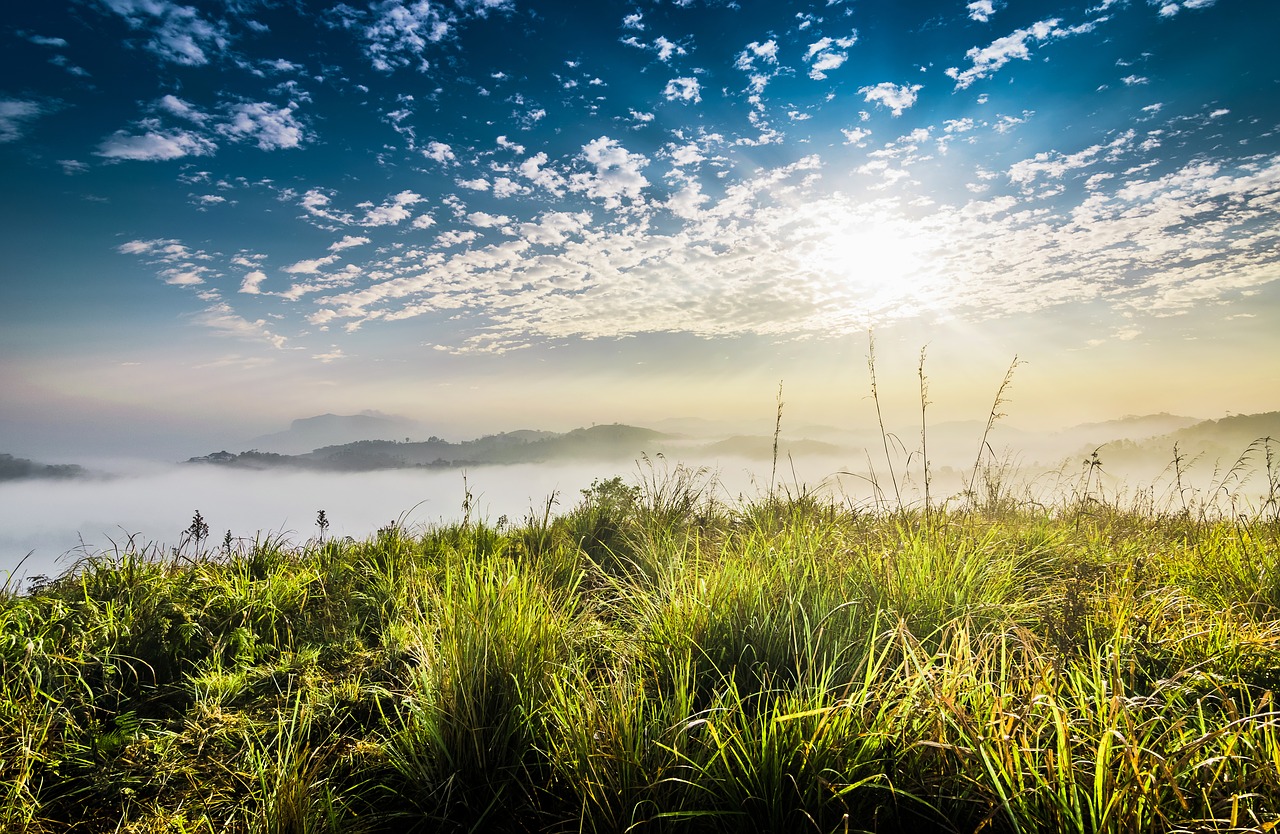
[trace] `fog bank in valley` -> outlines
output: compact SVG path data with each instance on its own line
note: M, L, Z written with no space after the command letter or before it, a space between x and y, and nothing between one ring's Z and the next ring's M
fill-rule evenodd
M971 482L998 483L1007 497L1048 507L1076 499L1142 502L1153 508L1173 510L1211 500L1229 511L1256 512L1274 502L1280 487L1280 444L1260 438L1280 437L1280 411L1208 421L1170 415L1133 417L1046 434L1023 432L1000 421L990 429L975 421L908 426L852 431L817 425L784 427L780 438L763 433L726 437L707 424L665 425L666 432L610 424L561 434L521 431L458 442L361 441L297 456L266 454L211 456L198 463L171 464L85 459L83 468L22 461L21 470L39 475L0 481L0 572L30 576L62 573L81 555L134 544L171 553L198 510L210 528L206 548L219 546L227 530L237 542L275 535L300 545L317 536L316 513L323 509L331 523L326 535L362 539L395 521L412 529L462 519L466 502L472 519L523 521L531 513L564 512L574 507L593 480L621 476L632 484L662 482L677 465L698 471L705 496L731 505L766 495L771 484L791 494L816 490L844 505L864 509L922 505L925 495L924 447L928 450L930 500L955 504Z

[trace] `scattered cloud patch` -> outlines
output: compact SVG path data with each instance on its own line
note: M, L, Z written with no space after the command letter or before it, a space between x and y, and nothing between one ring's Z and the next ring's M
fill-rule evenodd
M58 37L41 36L36 34L31 34L26 39L33 44L55 48L66 48L69 44L65 39Z
M472 212L467 217L467 222L474 226L481 228L496 228L504 226L511 223L511 218L504 215L493 215L486 212Z
M368 203L362 203L357 207L365 209L365 216L358 224L367 227L375 227L399 224L413 215L409 208L423 200L422 196L409 190L405 190L393 196L376 207Z
M275 107L265 102L248 102L230 106L228 120L217 127L218 133L234 141L253 141L260 150L290 149L299 147L305 138L303 127L294 116L296 108L293 104L282 107Z
M663 95L667 100L697 103L701 101L700 85L697 79L692 77L678 77L668 81L663 91Z
M438 43L449 36L457 19L443 4L426 0L412 0L407 4L398 0L381 0L370 5L372 20L362 31L366 43L366 54L374 69L385 72L412 65L421 72L430 67L423 55L429 45Z
M319 188L313 188L305 192L297 202L304 209L309 217L322 220L341 225L348 225L353 223L354 219L351 214L337 211L331 208L332 196Z
M221 335L249 341L265 343L277 349L284 349L288 341L286 337L272 333L264 319L251 321L241 316L226 302L217 302L193 317L193 321L197 324L210 329Z
M21 137L27 125L43 113L41 105L33 101L4 98L0 98L0 144L15 141Z
M1169 18L1174 16L1183 10L1195 10L1208 8L1216 4L1216 0L1179 0L1148 0L1149 5L1156 6L1161 17Z
M968 69L949 68L944 72L956 82L955 90L967 89L976 81L990 77L1014 59L1029 60L1031 52L1030 43L1041 43L1093 30L1095 23L1088 23L1073 27L1062 28L1060 18L1041 20L1026 28L1016 30L983 48L973 47L965 53L972 64Z
M339 346L333 345L330 350L324 353L317 354L313 354L311 358L316 360L324 364L328 364L348 357Z
M226 22L206 20L197 9L166 0L100 0L106 7L122 17L132 29L149 33L151 39L145 44L148 50L165 60L182 65L199 66L209 63L211 55L220 55L227 49L230 39Z
M657 49L659 61L668 62L675 55L686 55L686 49L662 36L660 36L653 42L653 47Z
M421 153L426 157L443 165L457 164L457 159L450 145L436 141L431 141Z
M566 178L559 172L548 165L549 158L545 152L540 152L525 160L518 167L519 173L533 184L542 188L552 195L558 197L564 195L567 184Z
M329 246L329 251L334 253L344 250L366 245L371 242L370 238L363 236L358 236L346 235L340 240L335 242Z
M735 61L735 67L741 71L751 72L757 69L756 62L758 58L764 65L776 66L778 62L778 45L776 40L771 39L764 42L750 42L737 57Z
M338 259L338 254L333 254L322 258L302 260L290 265L283 267L282 271L289 274L303 274L310 275L318 273L325 267L335 263Z
M252 295L256 295L261 294L261 285L267 280L268 276L260 270L255 270L248 273L243 277L239 290L240 293Z
M839 68L848 60L848 53L844 51L856 44L857 36L856 31L844 38L835 38L825 37L815 42L810 44L804 56L804 60L810 64L809 77L815 80L824 80L827 76L827 72Z
M131 134L120 130L99 144L96 155L113 160L146 161L165 161L191 156L206 156L214 153L217 147L212 141L194 132L186 130L156 131L139 134Z
M203 125L209 120L210 116L196 108L188 102L171 94L167 94L156 102L157 109L177 117L194 123L198 125Z
M923 89L921 85L897 85L890 82L883 82L876 85L859 88L858 92L864 96L864 100L890 109L894 117L898 116L915 104L919 90Z
M851 128L853 129L842 128L841 131L845 138L844 144L860 145L873 133L869 130L864 128Z
M971 19L983 23L988 22L998 9L1003 7L1003 2L996 3L996 0L973 0L967 4L967 10Z
M606 209L620 208L625 201L633 205L642 201L641 191L650 184L640 171L648 164L648 159L642 154L629 152L618 141L602 135L583 146L579 159L589 164L594 171L574 173L569 179L568 187L572 190L584 193L588 198L601 200Z

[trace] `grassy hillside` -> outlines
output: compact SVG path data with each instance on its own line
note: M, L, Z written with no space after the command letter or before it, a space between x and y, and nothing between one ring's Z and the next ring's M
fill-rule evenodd
M715 502L699 472L653 469L636 485L598 481L567 514L483 523L471 519L414 533L391 524L368 541L213 541L198 517L177 552L129 550L86 558L65 575L0 600L0 831L30 832L774 831L1144 832L1269 830L1280 817L1280 723L1273 693L1280 682L1280 525L1273 502L1246 518L1109 505L1086 489L1055 507L1019 503L996 489L979 505L897 512L832 503L801 492L730 506Z

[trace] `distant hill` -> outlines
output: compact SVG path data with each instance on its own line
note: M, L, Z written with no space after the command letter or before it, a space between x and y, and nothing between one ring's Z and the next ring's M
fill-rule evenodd
M289 431L261 438L249 452L217 452L190 462L258 469L284 467L326 471L367 471L398 468L440 468L562 461L623 461L660 453L675 459L701 459L731 456L766 461L773 455L773 435L737 434L721 439L675 434L624 424L599 425L560 433L525 429L455 442L432 436L420 439L425 432L410 421L370 412L354 416L327 415L295 421ZM1101 457L1110 472L1158 470L1171 462L1175 442L1182 454L1209 463L1220 462L1229 467L1258 437L1280 437L1280 412L1204 420L1169 414L1130 416L1111 421L1083 424L1051 433L1032 433L999 422L986 440L995 459L1009 457L1016 466L1052 470L1065 464L1076 465L1094 449L1102 446ZM950 421L928 426L929 458L935 471L948 466L967 469L976 458L985 428L983 421ZM877 431L849 430L823 440L783 438L778 455L829 457L834 461L865 449L878 461L883 441ZM912 455L919 451L918 429L889 438L896 456ZM326 444L325 439L367 431L380 435ZM663 425L691 428L695 422L670 420ZM275 448L306 449L290 452L275 451L264 442L275 437Z
M555 460L601 460L634 459L643 453L659 451L670 436L649 429L615 424L581 428L563 434L528 430L493 435L456 443L433 437L425 441L364 440L322 447L304 454L286 455L253 451L234 454L226 451L191 459L187 462L258 469L284 467L337 471L366 471L397 468L453 468L471 465L533 463Z
M773 455L773 438L769 436L738 435L718 442L698 447L697 452L714 456L728 455L760 460L770 460ZM806 439L795 440L780 438L778 452L780 459L789 456L836 456L845 450L841 447L830 443Z
M1065 431L1064 434L1093 434L1114 439L1140 440L1167 434L1205 422L1200 418L1175 415L1163 412L1151 415L1129 415L1122 418L1101 422L1080 424Z
M1108 468L1115 470L1166 468L1172 464L1176 447L1186 466L1194 464L1197 469L1227 469L1246 456L1256 464L1266 452L1253 445L1267 437L1273 438L1272 449L1280 452L1280 411L1259 414L1234 416L1216 420L1199 421L1166 433L1135 440L1122 437L1101 442L1094 440L1076 447L1074 457L1085 456L1100 446L1100 457Z
M419 440L426 436L426 431L420 423L407 418L367 411L352 415L326 414L293 420L289 429L251 439L244 444L248 447L266 452L292 455L301 454L324 447L341 445L363 440L401 440L407 438Z
M81 477L89 474L85 469L77 465L67 464L49 465L36 462L28 459L15 457L10 454L0 454L0 481L43 478L48 479L63 479Z

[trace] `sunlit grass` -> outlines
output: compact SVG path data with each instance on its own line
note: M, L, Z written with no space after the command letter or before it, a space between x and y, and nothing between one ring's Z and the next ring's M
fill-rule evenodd
M793 485L736 504L718 497L709 474L653 461L636 484L602 480L558 516L549 504L520 523L465 521L413 532L393 523L367 541L209 543L200 535L173 552L133 547L87 557L61 577L0 598L0 830L17 832L788 831L1132 832L1269 830L1280 818L1280 715L1272 695L1280 679L1280 524L1265 500L1251 513L1118 501L1083 483L1056 504L1020 502L1008 484L977 484L965 497L920 508L850 505Z

